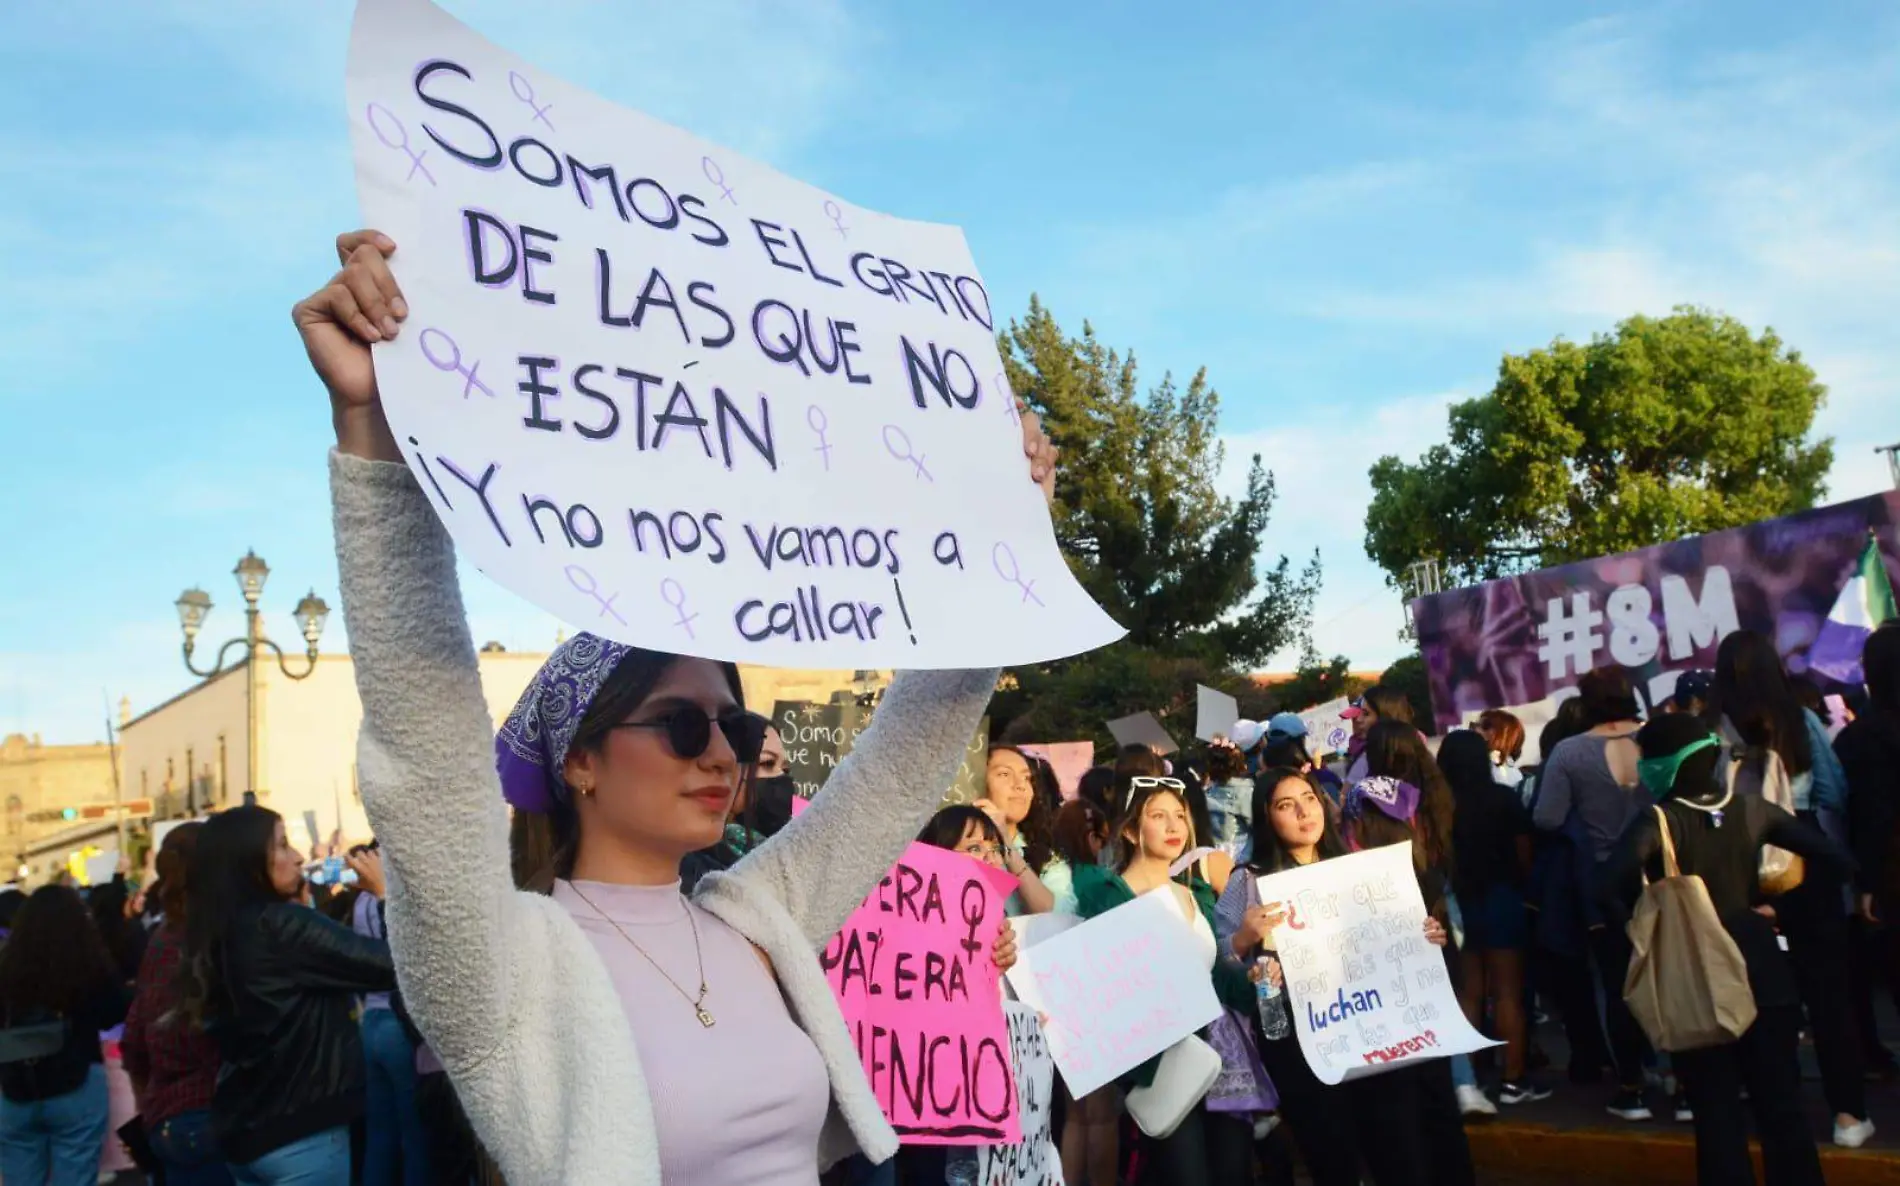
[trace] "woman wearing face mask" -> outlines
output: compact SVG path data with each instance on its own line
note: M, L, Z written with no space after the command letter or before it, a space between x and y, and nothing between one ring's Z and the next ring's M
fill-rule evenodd
M814 1182L821 1167L860 1149L879 1162L896 1151L816 956L933 811L995 686L997 671L905 673L888 689L873 723L807 811L725 874L707 876L689 901L678 888L682 858L719 841L743 775L758 758L763 720L744 711L737 667L575 636L551 654L497 736L491 732L447 533L404 461L382 411L368 344L397 335L407 309L386 261L397 245L374 231L339 238L343 271L293 312L310 359L329 391L338 445L330 464L341 584L364 713L358 753L364 799L390 871L389 923L412 1016L448 1069L476 1133L511 1183ZM1055 456L1033 415L1022 416L1024 469L1049 494ZM503 794L514 806L524 868L551 896L517 892L510 881Z
M1043 795L1038 794L1037 770L1029 757L1012 746L991 747L986 773L986 796L974 805L990 816L1003 836L1005 868L1020 881L1020 890L1010 898L1009 909L1012 914L1059 912L1074 913L1075 899L1070 867L1054 852L1052 831L1054 810Z
M1234 874L1218 905L1216 926L1221 959L1235 970L1251 974L1264 956L1268 961L1262 973L1283 987L1285 977L1271 951L1273 929L1286 919L1281 905L1262 905L1256 884L1259 878L1344 854L1346 850L1332 823L1332 813L1312 776L1291 767L1263 770L1254 804L1254 847L1250 860ZM1360 1177L1340 1088L1325 1086L1315 1077L1292 1034L1276 1040L1265 1038L1256 1007L1242 1014L1253 1019L1255 1044L1280 1100L1280 1112L1315 1186L1356 1186Z
M1173 864L1194 847L1195 836L1183 782L1172 777L1136 776L1130 780L1128 806L1117 833L1117 867L1092 866L1075 870L1079 913L1090 919L1131 901L1138 895L1163 889L1169 895L1204 956L1204 962L1222 1002L1235 1010L1254 1008L1254 992L1246 976L1217 961L1213 920L1215 901L1210 887L1197 879L1177 883L1170 871ZM1175 1186L1252 1181L1251 1122L1210 1112L1200 1102L1170 1136L1160 1140L1142 1135L1142 1182ZM1123 1088L1152 1084L1159 1056L1122 1078Z
M779 832L791 819L797 786L787 770L783 742L775 726L765 725L759 757L751 778L742 784L719 844L689 855L681 864L681 892L691 894L705 874L730 869L751 850Z
M239 806L215 814L201 826L191 864L182 977L183 1013L213 1037L222 1061L210 1110L216 1144L240 1186L282 1183L346 1186L351 1174L349 1127L365 1107L366 1075L361 1037L353 1016L358 994L392 991L397 985L388 947L296 903L304 888L300 855L288 845L281 816L260 806Z
M1751 1186L1756 1181L1747 1144L1751 1112L1769 1186L1819 1186L1824 1178L1803 1106L1797 1053L1800 1007L1795 978L1777 945L1773 924L1755 909L1764 903L1758 876L1760 849L1770 844L1800 854L1810 869L1838 879L1849 871L1847 856L1815 827L1758 795L1734 795L1726 784L1718 742L1704 723L1689 714L1660 714L1638 734L1640 781L1661 809L1640 811L1607 861L1597 885L1599 905L1610 925L1626 926L1641 874L1662 876L1662 827L1666 825L1682 874L1701 877L1717 916L1742 953L1758 1012L1753 1025L1734 1043L1670 1055L1693 1112L1697 1151L1697 1179L1701 1186Z

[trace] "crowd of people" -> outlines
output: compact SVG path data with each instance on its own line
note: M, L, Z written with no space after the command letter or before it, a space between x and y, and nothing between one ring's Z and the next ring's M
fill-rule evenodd
M999 677L996 671L904 672L888 688L871 727L798 819L781 739L745 702L735 666L576 635L550 655L498 732L490 726L446 532L396 449L378 399L368 345L399 333L407 310L386 262L395 244L370 231L339 240L342 270L295 313L313 365L330 393L336 436L331 471L341 581L364 712L358 767L376 840L336 853L350 877L315 879L274 811L247 803L168 831L146 885L50 886L0 897L0 1176L10 1186L94 1183L107 1142L120 1139L154 1180L178 1184L663 1183L959 1183L973 1180L968 1151L900 1144L874 1097L815 955L911 841L992 863L1015 880L1008 913L1102 916L1150 893L1166 897L1223 1010L1206 1034L1233 1076L1162 1126L1149 1122L1162 1055L1077 1098L1057 1082L1051 1129L1067 1184L1293 1182L1296 1165L1317 1186L1462 1186L1475 1180L1466 1120L1549 1098L1559 1072L1630 1123L1665 1115L1693 1126L1705 1186L1751 1182L1750 1127L1774 1186L1823 1180L1796 1058L1801 1033L1812 1036L1838 1146L1872 1139L1865 1083L1897 1071L1873 1024L1875 989L1900 990L1900 807L1900 623L1873 633L1851 722L1832 719L1767 638L1743 631L1720 642L1713 671L1685 673L1667 703L1645 707L1620 667L1590 671L1543 731L1531 766L1522 722L1500 710L1433 740L1398 690L1375 686L1353 703L1347 752L1315 756L1300 717L1283 713L1187 754L1126 747L1065 794L1050 764L1011 744L993 745L979 802L940 802ZM1398 843L1409 845L1429 943L1442 948L1467 1020L1500 1043L1483 1058L1427 1058L1334 1085L1320 1081L1289 1031L1276 937L1288 910L1260 889L1275 874ZM1717 1043L1659 1050L1624 998L1636 953L1626 926L1646 892L1677 869L1695 876L1744 969L1753 1022ZM105 1036L116 1033L138 1116L110 1133ZM1023 417L1026 476L1048 492L1057 458L1032 415ZM1533 1020L1547 1010L1562 1026L1568 1065L1553 1068ZM1005 925L988 954L1000 973L1017 961L1017 930Z

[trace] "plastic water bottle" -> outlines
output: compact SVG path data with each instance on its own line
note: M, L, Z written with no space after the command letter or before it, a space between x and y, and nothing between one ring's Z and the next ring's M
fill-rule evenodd
M1262 975L1255 983L1257 1008L1264 1037L1270 1040L1284 1039L1289 1032L1290 1024L1285 1008L1284 995L1282 989L1274 985L1267 975L1268 957L1263 956L1256 962Z
M968 1148L951 1150L946 1162L945 1182L947 1186L978 1186L978 1164L976 1154Z

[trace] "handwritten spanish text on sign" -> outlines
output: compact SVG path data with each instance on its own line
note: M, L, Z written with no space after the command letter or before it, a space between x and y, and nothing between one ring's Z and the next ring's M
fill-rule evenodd
M571 623L626 643L706 657L782 666L969 668L1058 658L1108 643L1123 634L1071 577L1021 451L1021 423L995 343L996 314L959 229L880 216L645 115L612 105L496 47L425 0L379 0L358 4L348 66L349 112L363 217L399 244L391 263L412 314L398 338L375 347L377 373L396 440L458 545L486 574Z
M805 800L814 796L870 724L875 710L853 703L794 701L776 701L771 715L785 748L787 770L795 781L796 794ZM968 804L984 796L989 734L989 717L980 719L950 786L946 789L943 804Z
M1051 1122L1055 1067L1034 1009L1018 1002L1006 1002L1005 1008L1017 1083L1023 1138L1019 1143L990 1145L979 1151L977 1181L984 1186L1061 1186L1063 1181L1059 1153L1052 1137Z
M1262 902L1286 902L1290 908L1288 919L1273 935L1286 980L1292 1017L1302 1052L1317 1078L1326 1085L1377 1073L1403 1063L1475 1051L1494 1045L1469 1025L1453 991L1443 952L1423 939L1425 908L1413 870L1409 842L1335 858L1261 879L1256 886Z
M1147 894L1023 950L1008 979L1018 998L1048 1016L1045 1032L1053 1057L1072 1096L1079 1099L1209 1024L1221 1013L1207 966L1195 945L1189 922L1175 894L1165 888Z
M1004 1021L1001 978L990 953L1016 879L971 857L914 843L821 952L821 964L855 1041L874 1094L900 1138L909 1144L1007 1144L1021 1138L1009 1038Z

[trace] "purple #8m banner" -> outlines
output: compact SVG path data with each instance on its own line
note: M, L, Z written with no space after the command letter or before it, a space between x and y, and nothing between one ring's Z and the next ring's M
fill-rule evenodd
M1793 674L1807 672L1807 652L1873 529L1889 573L1900 586L1900 491L1602 558L1569 564L1420 598L1412 605L1439 730L1455 727L1477 710L1535 704L1572 687L1592 667L1620 663L1650 703L1667 696L1683 670L1712 667L1719 640L1736 629L1757 630L1773 638Z

